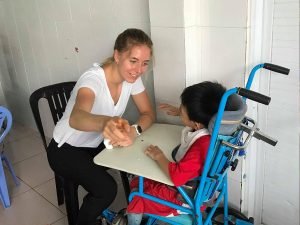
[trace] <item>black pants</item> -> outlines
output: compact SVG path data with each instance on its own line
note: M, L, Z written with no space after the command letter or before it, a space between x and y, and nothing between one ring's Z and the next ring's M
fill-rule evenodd
M117 184L111 175L107 174L106 168L97 165L93 162L93 158L105 147L102 143L98 148L92 148L74 147L68 144L65 144L59 148L57 147L57 143L52 139L48 147L47 152L48 160L51 168L58 174L82 186L88 193L84 198L79 211L78 220L77 225L86 225L95 224L97 218L101 213L105 209L112 203L116 196L117 192Z

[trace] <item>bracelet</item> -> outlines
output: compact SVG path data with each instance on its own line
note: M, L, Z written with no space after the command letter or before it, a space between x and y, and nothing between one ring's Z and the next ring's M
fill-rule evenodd
M139 136L140 136L142 132L142 130L141 126L137 125L138 124L133 124L132 127L134 127L138 137Z

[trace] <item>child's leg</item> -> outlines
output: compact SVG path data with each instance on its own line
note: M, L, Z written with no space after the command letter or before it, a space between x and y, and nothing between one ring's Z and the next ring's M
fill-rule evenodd
M140 225L143 217L143 214L128 213L127 215L128 221L128 225Z

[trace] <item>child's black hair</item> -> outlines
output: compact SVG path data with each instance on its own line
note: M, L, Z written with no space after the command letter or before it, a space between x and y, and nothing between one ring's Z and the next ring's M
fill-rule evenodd
M189 119L193 121L198 122L202 124L207 128L210 120L213 116L213 115L217 113L220 102L223 95L226 90L226 88L220 84L216 82L205 81L200 83L190 86L184 89L183 93L181 95L181 103L186 109Z

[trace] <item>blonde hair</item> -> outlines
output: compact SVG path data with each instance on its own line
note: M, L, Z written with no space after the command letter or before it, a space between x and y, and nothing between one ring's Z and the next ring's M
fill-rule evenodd
M151 38L143 31L139 29L133 28L129 28L131 29L126 29L126 30L119 34L115 42L114 49L121 53L126 51L137 45L146 45L151 51L151 56L153 53L153 44ZM112 56L108 58L101 64L102 67L111 64L115 61L113 56Z

